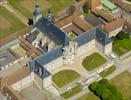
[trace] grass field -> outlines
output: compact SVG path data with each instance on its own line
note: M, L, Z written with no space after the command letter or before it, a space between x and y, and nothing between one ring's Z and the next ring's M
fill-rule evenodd
M82 91L82 88L79 86L77 86L72 89L62 94L63 95L60 95L66 99L75 95L81 91Z
M119 91L123 94L124 100L131 100L131 73L130 73L126 71L122 73L116 77L111 80L111 83L117 87Z
M77 99L78 100L98 100L100 99L91 92L89 92L89 93L84 95Z
M5 8L2 6L0 6L0 39L2 39L16 33L18 31L19 31L25 27L27 26L25 25L17 18Z
M131 50L131 39L124 39L122 40L115 40L113 44L113 51L119 55L120 56L127 52Z
M89 71L94 69L106 63L108 61L106 59L102 57L99 53L95 53L93 54L92 54L88 56L85 58L84 59L82 63L82 65L83 65L85 69L89 70Z
M59 87L61 87L59 88L63 87L69 83L80 77L80 75L79 74L72 70L63 70L53 75L52 78L53 82Z
M66 7L70 6L72 4L73 0L40 0L40 2L39 3L43 14L46 15L49 8L51 9L52 13L54 13L54 14ZM16 9L22 13L23 15L29 18L33 17L32 16L33 11L35 6L35 0L8 0L11 5Z
M104 77L105 77L112 73L116 70L116 66L112 65L114 66L112 66L100 73L101 76Z

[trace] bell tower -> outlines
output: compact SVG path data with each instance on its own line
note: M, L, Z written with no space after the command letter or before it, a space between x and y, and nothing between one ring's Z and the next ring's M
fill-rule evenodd
M40 19L42 18L42 15L39 4L39 0L36 0L35 9L33 13L33 25L35 25L39 20Z
M63 52L64 64L71 63L72 63L76 60L77 56L77 49L78 43L74 42L75 41L70 41L68 45L67 46L63 48Z

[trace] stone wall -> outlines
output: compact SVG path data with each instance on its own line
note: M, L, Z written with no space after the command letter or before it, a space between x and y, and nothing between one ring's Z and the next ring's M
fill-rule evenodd
M106 45L104 48L104 53L106 54L110 54L112 51L112 41L111 43Z
M94 47L95 47L95 39L89 42L84 45L80 46L77 50L77 57L85 53L86 52L88 52L88 50Z

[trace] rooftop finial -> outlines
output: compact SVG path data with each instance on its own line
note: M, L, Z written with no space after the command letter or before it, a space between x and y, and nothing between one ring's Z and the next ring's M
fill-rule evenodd
M35 0L35 9L33 13L34 20L33 18L34 26L38 20L42 18L42 14L39 6L39 0Z
M35 3L36 7L39 6L39 0L35 0Z
M52 16L51 11L52 10L48 9L48 18L47 16L48 21L52 22L50 21L52 21Z

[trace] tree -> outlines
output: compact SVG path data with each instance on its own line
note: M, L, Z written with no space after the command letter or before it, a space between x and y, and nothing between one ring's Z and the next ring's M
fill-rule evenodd
M93 82L89 87L89 88L91 91L95 91L98 84L97 82Z
M130 37L128 33L123 31L122 31L115 37L120 40L125 39L129 39Z
M89 10L87 6L87 1L83 6L83 9L84 15L87 15L85 16L89 15Z
M99 97L103 100L123 100L122 94L117 90L117 88L109 83L108 80L104 79L101 80L97 82L92 83L89 87L89 88L95 95Z

